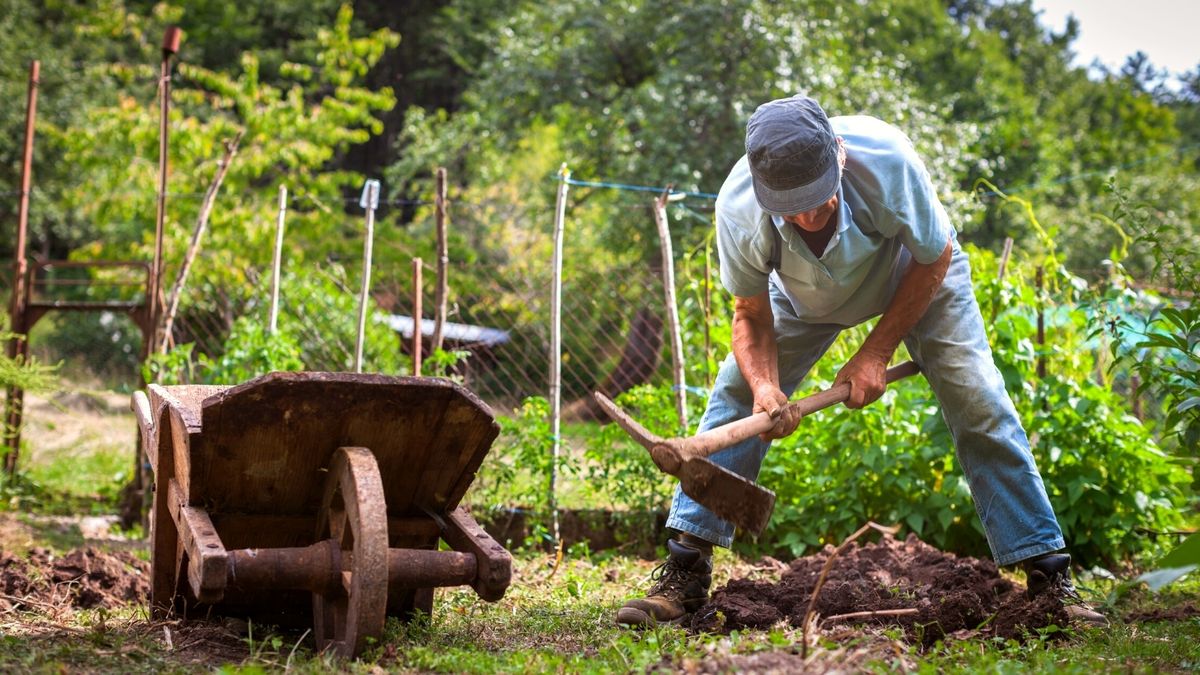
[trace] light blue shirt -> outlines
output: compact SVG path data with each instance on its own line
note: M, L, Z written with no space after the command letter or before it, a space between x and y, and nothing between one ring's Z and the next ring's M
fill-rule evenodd
M721 281L737 297L756 297L774 284L790 301L798 317L810 322L854 325L884 311L910 258L926 265L937 260L956 235L948 215L938 199L928 173L908 138L898 128L869 116L831 117L830 122L835 134L844 138L847 158L840 185L837 230L818 259L792 225L763 212L755 198L747 158L743 155L724 183L715 204ZM769 269L776 238L774 228L782 239L779 270Z

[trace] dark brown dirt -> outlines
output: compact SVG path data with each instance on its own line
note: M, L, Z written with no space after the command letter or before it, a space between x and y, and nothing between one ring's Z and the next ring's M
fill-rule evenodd
M34 548L24 557L5 551L0 552L0 610L18 610L38 608L112 608L131 603L145 602L149 592L149 564L126 552L105 552L89 547L57 556L46 549Z
M1068 617L1060 602L1047 596L1031 602L1025 598L1024 588L1002 577L993 562L941 552L910 535L904 542L885 537L879 544L852 545L835 560L814 609L822 617L867 611L916 609L917 613L903 616L856 618L843 621L903 626L909 639L926 645L960 631L977 632L981 635L1021 639L1027 632L1052 625L1067 626ZM793 561L777 583L734 579L714 592L709 603L693 616L693 629L721 633L744 628L767 628L783 620L800 628L819 574L834 548L828 545L822 552Z

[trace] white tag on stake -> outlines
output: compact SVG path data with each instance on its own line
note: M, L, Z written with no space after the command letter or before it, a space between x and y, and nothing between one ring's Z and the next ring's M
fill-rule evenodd
M373 210L378 209L380 185L380 181L374 179L370 179L365 181L360 199L360 207L364 209L369 209Z

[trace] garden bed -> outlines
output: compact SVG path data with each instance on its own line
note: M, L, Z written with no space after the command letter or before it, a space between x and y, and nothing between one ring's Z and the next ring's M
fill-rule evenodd
M837 558L819 592L814 610L828 624L836 621L902 626L910 641L928 645L948 636L1018 638L1048 626L1066 627L1068 618L1060 601L1045 595L1033 601L1026 599L1024 587L1002 576L993 562L941 552L911 535L903 541L887 537L878 543L860 546L855 542ZM693 616L691 629L706 632L728 632L745 628L766 629L782 622L801 628L820 575L834 548L829 546L819 553L793 560L776 583L735 578L714 592L709 603Z

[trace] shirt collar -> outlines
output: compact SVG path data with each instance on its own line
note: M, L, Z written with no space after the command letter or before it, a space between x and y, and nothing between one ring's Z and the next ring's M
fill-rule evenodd
M817 262L817 258L794 227L784 221L782 216L772 215L772 221L790 251L798 253L803 257L812 262ZM837 246L842 239L842 235L848 228L853 216L852 211L846 199L843 184L839 183L837 191L838 199L838 209L837 213L838 221L836 231L824 249L826 254Z

